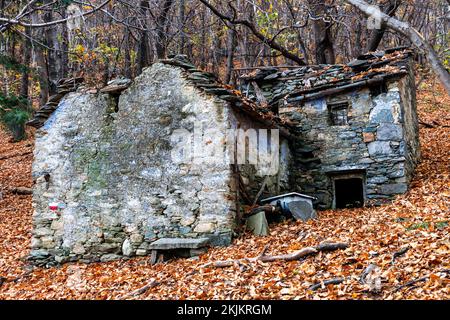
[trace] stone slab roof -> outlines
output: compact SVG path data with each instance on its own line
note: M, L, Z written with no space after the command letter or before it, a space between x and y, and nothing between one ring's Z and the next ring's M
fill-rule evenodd
M289 102L310 100L339 93L343 91L376 84L383 82L390 78L403 77L408 71L408 58L412 55L412 51L406 47L399 47L383 51L379 51L365 54L346 64L305 66L289 70L281 71L277 68L270 67L262 69L243 75L239 78L247 85L255 81L264 93L268 93L267 97L270 103L273 104L281 99L285 99ZM243 89L244 93L245 91L245 84Z
M32 127L39 128L43 126L46 121L50 116L58 107L59 103L65 95L71 92L76 91L80 84L85 80L81 77L68 78L70 79L63 78L58 81L56 93L54 95L50 96L46 104L41 107L40 109L35 112L33 118L26 123L27 125Z

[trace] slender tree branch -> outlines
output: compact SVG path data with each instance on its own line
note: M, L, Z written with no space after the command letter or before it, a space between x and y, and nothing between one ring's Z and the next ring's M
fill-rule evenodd
M282 46L274 39L270 39L263 35L257 28L253 23L248 20L244 19L234 19L234 18L224 14L221 12L207 1L205 0L198 0L202 3L209 9L217 16L221 19L227 21L232 24L237 25L243 25L249 29L256 37L269 47L278 51L285 57L295 62L300 65L305 65L305 61L296 55L292 54L289 50Z

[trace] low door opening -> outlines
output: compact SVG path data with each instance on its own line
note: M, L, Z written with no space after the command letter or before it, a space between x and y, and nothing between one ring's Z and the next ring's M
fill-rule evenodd
M351 208L362 207L364 204L364 183L362 178L352 177L354 178L336 178L334 181L335 205L335 208L339 209L346 208Z

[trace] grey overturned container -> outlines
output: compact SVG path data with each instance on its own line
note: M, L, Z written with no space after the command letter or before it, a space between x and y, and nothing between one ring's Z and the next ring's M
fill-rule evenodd
M313 201L317 198L306 195L294 192L290 193L284 194L264 199L261 200L261 204L269 204L281 207L283 214L290 214L297 220L307 221L307 220L316 218L316 213L313 206Z

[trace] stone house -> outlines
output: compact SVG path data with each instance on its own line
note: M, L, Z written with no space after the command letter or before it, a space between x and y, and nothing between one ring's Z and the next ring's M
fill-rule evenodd
M293 160L290 171L290 184L291 190L318 197L317 206L322 209L335 208L342 208L380 202L406 192L420 156L415 90L415 82L410 49L398 48L364 55L346 65L307 66L290 70L280 71L269 68L243 77L242 90L250 97L256 100L255 88L262 93L273 109L282 118L288 118L295 128L298 139L291 146Z
M236 167L231 159L237 151L223 148L233 129L241 129L246 140L247 129L262 129L269 137L272 129L279 130L278 141L281 146L281 160L277 152L275 160L280 160L279 168L265 183L272 192L281 192L287 185L288 147L289 130L276 115L262 113L257 105L234 90L220 85L211 74L199 71L182 57L159 62L148 68L125 90L125 86L118 90L112 85L97 92L81 87L65 96L56 107L47 105L31 123L37 127L34 160L32 171L35 182L33 195L34 213L33 218L32 259L43 262L88 261L105 261L125 256L149 254L148 245L159 238L189 238L208 237L211 245L228 245L232 239L237 210L241 210L237 190L247 188L251 195L265 177L259 172L265 168L244 160ZM192 149L193 157L185 146L196 144ZM197 127L200 133L198 141L194 141Z
M317 197L316 206L320 208L355 206L388 198L406 191L419 157L418 130L415 100L414 78L408 50L394 50L365 56L347 65L303 67L284 71L265 69L242 77L241 91L220 84L211 74L198 70L182 56L160 61L148 68L130 84L116 86L112 85L97 92L81 87L63 97L57 106L51 106L51 112L38 112L40 129L36 133L35 156L32 171L35 182L33 196L34 214L31 259L43 263L74 261L107 261L125 256L148 255L150 243L161 238L208 238L211 245L226 245L230 243L242 211L241 203L251 204L262 187L265 195L275 195L293 191ZM246 155L243 161L237 160L241 152Z

